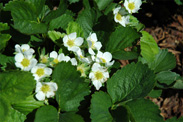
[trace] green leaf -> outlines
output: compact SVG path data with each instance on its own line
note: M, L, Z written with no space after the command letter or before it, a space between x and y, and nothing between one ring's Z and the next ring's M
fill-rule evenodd
M67 113L60 114L59 122L84 122L83 118L79 115L72 112L65 112Z
M160 111L157 105L156 105L149 100L143 99L137 99L139 100L134 100L129 102L126 104L129 111L129 112L133 118L135 120L132 122L163 122L163 119L161 115L160 117Z
M125 60L130 60L137 59L139 55L137 52L133 51L120 51L112 53L112 55L114 59Z
M26 118L26 115L23 114L12 108L11 107L7 120L6 118L6 122L24 122Z
M63 38L65 34L61 34L60 32L54 31L48 31L48 35L50 39L51 38L52 41L60 47L63 45L63 41L60 39Z
M10 111L10 106L8 100L1 96L1 93L0 95L0 109L1 107L0 112L0 121L3 122L5 121Z
M69 34L74 33L72 32L76 32L78 37L84 37L83 33L84 35L83 30L80 25L76 22L70 22L68 25L67 30L66 28L66 33Z
M112 99L112 101L113 103L123 101L121 100L126 101L132 99L141 98L145 97L152 89L154 87L155 81L155 75L147 66L140 63L134 64L136 63L132 63L117 71L107 82L107 90Z
M2 65L6 65L4 64L10 63L10 64L14 63L14 57L7 56L0 53L0 60L1 58L0 63Z
M47 25L43 23L39 23L35 21L25 20L19 20L14 22L14 26L13 27L18 30L22 33L27 34L31 34L46 33L47 31Z
M114 8L119 4L116 3L110 3L106 8L104 14L106 15L111 12L112 12Z
M39 108L39 107L44 105L44 101L36 101L33 96L30 96L28 97L24 100L12 105L13 108L17 110L26 115L33 111L35 109Z
M173 117L170 119L168 119L164 122L182 122L183 121L183 117L182 117L178 119L176 118L178 117Z
M0 21L0 32L5 30L9 30L9 28L8 23L1 23Z
M119 52L117 51L122 51L124 48L132 46L132 43L136 41L140 36L140 34L138 33L133 29L129 27L118 27L111 35L108 41L104 43L108 43L106 45L106 51L108 51L112 53Z
M79 2L79 0L67 0L71 3L70 4L77 2Z
M31 73L27 72L15 71L11 72L4 72L0 74L0 94L6 98L8 98L9 102L14 103L16 103L24 99L30 95L35 87L35 81Z
M46 0L25 0L31 3L35 6L37 15L39 15L41 12L45 4Z
M154 90L154 89L147 95L153 98L157 98L161 96L162 92L162 90Z
M50 21L49 29L52 30L61 28L65 30L67 27L69 23L69 22L73 21L73 17L69 15L65 14L63 14L63 15L54 19Z
M38 109L35 116L35 121L33 122L58 122L58 117L59 119L57 109L54 107L50 105L46 105L48 106L44 106Z
M92 32L92 28L94 25L95 21L97 18L95 11L92 9L86 9L82 11L83 12L79 14L77 20L76 21L82 28L84 33L84 37L88 37L90 32Z
M111 99L109 95L102 91L98 92L95 92L92 96L90 110L91 115L90 117L92 120L92 122L112 122L113 119L109 111L109 109L112 105Z
M99 10L103 10L114 0L95 0L96 3L99 9Z
M178 79L180 80L177 80L173 86L170 88L179 89L183 89L183 80L182 79Z
M36 21L37 17L36 14L37 16L36 11L36 9L34 5L30 3L23 1L11 1L7 4L6 5L4 10L9 11L11 11L11 14L15 22L15 20L29 20Z
M71 63L60 62L55 68L53 72L52 78L58 85L58 90L56 94L56 99L59 105L61 110L64 111L77 111L81 101L84 100L84 96L88 95L90 92L89 88L88 83L85 83L83 78L80 77L80 73L78 71L77 73L76 67L72 66Z
M129 118L128 112L126 108L122 106L117 107L115 110L112 111L113 119L114 119L113 122L129 122L130 116Z
M146 61L150 62L154 61L155 57L155 55L159 53L159 49L157 44L153 37L147 32L145 31L141 31L142 35L140 43L141 50L141 54Z
M163 83L167 85L168 85L172 84L175 80L177 80L178 77L180 77L180 75L175 73L176 72L167 71L163 71L161 72L156 75L156 79L161 83Z
M154 61L148 64L150 68L154 70L155 72L159 72L173 69L174 67L175 69L176 63L176 59L174 55L172 53L168 52L168 50L166 49L162 49L164 50L160 50L160 51L156 56Z
M3 51L11 37L11 35L7 34L0 34L0 51Z

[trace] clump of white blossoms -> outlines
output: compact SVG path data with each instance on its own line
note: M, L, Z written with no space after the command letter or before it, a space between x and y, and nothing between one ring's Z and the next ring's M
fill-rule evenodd
M33 58L32 54L28 55L27 54L23 55L22 53L17 53L15 56L15 63L16 67L18 67L22 69L20 70L26 71L30 71L32 68L33 67L37 64L37 60L34 58Z
M64 46L68 48L69 51L71 51L75 52L79 50L79 48L83 43L83 38L81 37L77 37L77 33L75 32L68 35L65 35L63 39L64 45Z
M109 78L109 74L106 68L97 63L95 63L92 65L92 69L89 75L89 77L92 81L93 84L96 88L97 90L101 89L99 88L102 87L102 83L103 83Z
M76 52L76 54L78 58L81 62L88 63L88 64L92 62L91 61L89 58L85 57L84 56L84 51L80 49Z
M42 82L37 82L36 87L36 91L35 89L36 94L37 95L35 95L38 100L41 101L45 100L46 98L50 98L54 96L56 91L57 91L58 87L56 83L52 82L46 82L40 83Z
M126 27L126 26L129 22L129 18L131 17L127 16L122 16L119 12L121 8L122 7L118 7L114 9L113 12L114 16L114 20L116 23L120 23L122 26Z
M50 58L53 58L53 61L49 64L52 66L56 65L57 64L62 61L68 62L70 59L70 57L68 56L66 56L62 53L61 52L58 56L58 53L56 51L52 51L50 54Z
M38 64L31 69L31 73L33 73L33 75L36 81L39 81L45 77L49 77L52 73L52 69L51 68L47 68L45 64L40 64L42 63Z
M139 11L137 10L139 10L142 3L142 1L140 0L125 0L124 5L126 9L127 9L129 13L135 13Z
M21 46L17 44L16 43L15 48L16 53L21 53L27 55L32 55L35 51L31 48L30 47L28 44L22 44Z
M99 42L97 38L96 33L90 33L89 37L87 38L88 46L89 46L88 51L91 55L95 55L95 54L94 50L98 50L97 51L101 49L102 45L101 42Z

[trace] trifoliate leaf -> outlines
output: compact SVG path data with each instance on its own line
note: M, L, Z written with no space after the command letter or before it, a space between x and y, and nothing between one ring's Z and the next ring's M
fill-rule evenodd
M131 63L115 73L107 82L107 90L112 99L113 104L114 103L117 102L124 101L132 99L141 98L145 97L152 89L154 87L155 81L155 75L152 70L149 69L147 65L144 65L140 63L134 64L136 63Z
M72 66L71 63L60 62L55 68L53 72L52 79L56 82L58 86L58 90L56 94L56 99L60 107L61 111L77 111L81 101L84 100L84 96L88 95L90 92L89 87L88 85L90 84L84 82L84 79L80 77L80 73L77 71L76 67Z
M47 106L44 106L38 109L35 116L35 121L33 122L58 122L58 117L59 119L57 109L54 107L50 105Z
M153 37L147 32L145 31L140 32L142 33L142 35L140 43L141 50L141 54L143 57L145 59L149 62L151 62L155 60L155 55L159 53L159 49L157 44Z
M106 93L102 91L98 92L94 92L96 93L92 95L90 110L91 115L90 117L92 120L92 122L112 122L113 119L109 111L109 109L112 105L111 99L109 95Z
M163 122L163 119L161 115L160 116L160 111L157 105L156 105L152 102L150 100L142 99L137 99L139 100L134 100L129 102L126 104L129 111L129 115L130 113L132 118L133 116L133 122Z
M9 102L12 103L16 103L24 99L30 95L35 87L35 81L31 73L27 72L19 71L15 71L11 72L6 72L0 73L0 94L6 98L8 98Z

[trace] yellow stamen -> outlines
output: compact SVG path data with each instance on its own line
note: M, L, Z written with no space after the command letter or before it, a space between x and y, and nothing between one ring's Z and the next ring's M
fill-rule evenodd
M69 47L73 47L74 45L74 40L68 40L67 44Z
M43 68L38 68L40 69L37 69L36 73L40 78L43 74L44 76L44 69Z
M130 3L129 2L128 7L131 11L132 10L136 7L135 6L134 2Z
M30 60L29 60L26 58L24 58L21 62L21 63L23 66L24 67L28 67L30 64Z
M58 59L54 59L53 61L56 65L57 63L58 65L59 61Z
M104 64L105 62L106 64L106 60L104 58L100 58Z
M98 81L99 80L103 78L104 77L102 72L98 71L95 73L95 76Z
M117 13L116 18L117 20L121 21L122 19L122 18L121 14Z
M41 91L44 93L46 93L50 91L50 86L46 84L45 84L41 87Z

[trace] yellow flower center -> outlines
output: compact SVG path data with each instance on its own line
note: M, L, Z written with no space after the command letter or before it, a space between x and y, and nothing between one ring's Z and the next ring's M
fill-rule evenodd
M83 74L84 72L84 70L80 67L78 67L77 70L78 71L82 72L80 73Z
M30 64L30 60L29 60L26 58L24 58L21 62L21 63L23 66L24 67L28 67Z
M85 57L81 55L79 56L81 59Z
M95 47L94 46L95 42L94 41L90 41L92 42L91 48L94 49Z
M23 49L22 52L25 52L27 50Z
M104 58L100 58L104 64L105 62L106 64L106 60Z
M43 68L38 68L40 69L37 69L36 73L40 78L43 74L44 76L44 69Z
M74 40L68 40L67 44L69 47L73 47L74 45Z
M103 78L104 77L102 72L98 71L95 73L95 76L98 81L99 80Z
M135 6L134 2L130 3L129 2L128 7L131 11L132 10L136 7Z
M56 65L57 63L58 65L59 61L58 59L54 59L53 61Z
M121 14L117 13L116 18L117 20L121 21L122 19L122 18Z
M46 84L45 84L41 87L41 91L44 93L48 93L46 92L50 91L50 86Z

